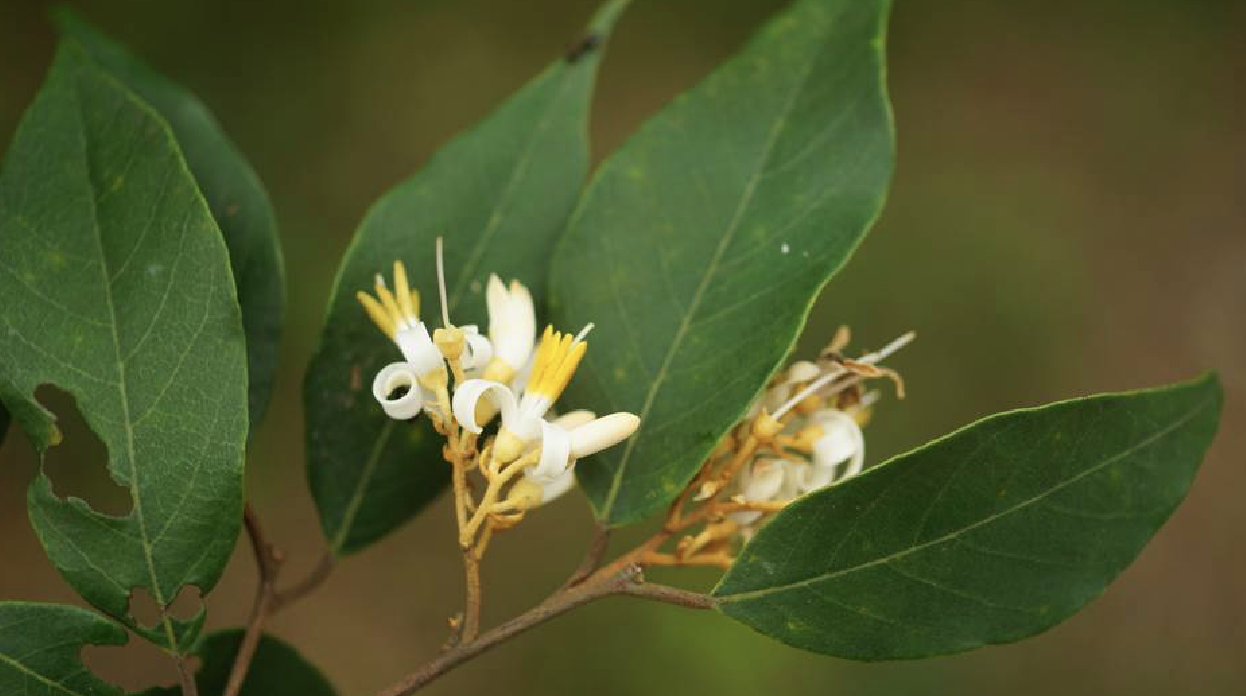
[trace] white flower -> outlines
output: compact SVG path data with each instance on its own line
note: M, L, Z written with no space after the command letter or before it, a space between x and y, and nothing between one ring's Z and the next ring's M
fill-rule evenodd
M529 360L536 340L536 322L532 296L526 287L517 281L512 281L508 289L496 275L491 275L486 290L486 299L489 316L489 337L494 347L494 355L485 370L482 378L506 384L510 382Z
M633 434L639 425L639 418L630 413L620 412L597 418L589 411L580 410L566 414L550 422L542 421L541 453L537 464L524 472L524 476L509 495L510 499L528 508L549 503L573 487L575 479L573 466L576 460L617 444Z
M404 358L404 362L392 363L379 372L373 384L373 394L391 417L404 419L414 417L429 394L446 386L447 372L443 356L434 343L424 323L418 319L419 293L409 286L405 268L401 261L394 261L394 291L390 290L382 276L377 274L375 284L375 298L365 292L359 291L356 296L373 321L398 347ZM394 398L394 392L403 387L407 388L406 393Z
M593 415L586 411L578 411L551 422L542 421L541 455L537 465L525 471L525 475L543 485L550 484L570 469L576 460L593 454L619 443L634 433L639 425L639 418L632 413L620 412L601 417L584 420L582 414Z
M425 403L435 400L435 394L420 385L418 375L408 362L396 362L388 365L376 374L372 387L373 396L382 406L386 414L397 420L407 420L418 416Z
M860 473L863 467L865 452L864 436L860 426L852 416L841 410L827 408L815 411L801 437L809 443L813 462L803 481L804 492L811 492Z
M801 493L802 471L805 464L784 459L772 459L758 459L741 472L738 484L739 496L745 503L785 502L798 497ZM741 525L750 525L762 516L760 511L741 511L732 513L730 517Z
M477 419L477 406L487 394L501 411L502 425L493 446L492 455L495 461L502 463L512 461L521 455L528 444L538 439L542 433L543 417L563 391L585 353L587 346L582 337L592 328L590 324L576 337L556 332L550 327L545 331L533 362L532 374L519 397L503 383L484 379L469 379L457 387L454 394L452 408L455 417L467 431L478 434L483 430Z

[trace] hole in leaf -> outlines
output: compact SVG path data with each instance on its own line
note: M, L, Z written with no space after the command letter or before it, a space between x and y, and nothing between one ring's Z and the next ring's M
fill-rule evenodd
M188 621L194 618L204 608L204 604L200 588L194 585L185 585L180 590L178 594L168 606L167 610L169 615L176 619L183 621Z
M179 680L176 668L166 653L151 643L132 637L125 646L106 646L86 645L81 652L81 660L97 678L120 687L127 692L140 691L150 687L175 687ZM199 667L198 658L187 657L190 668L197 671Z
M164 613L152 593L145 586L131 589L128 610L130 615L138 625L148 629L159 628ZM177 596L166 607L165 612L175 619L182 621L190 621L203 609L204 604L200 588L194 585L185 585L179 591Z
M128 612L138 625L148 629L154 629L160 625L162 613L161 608L150 591L144 587L139 587L131 590L129 600Z
M56 425L62 436L59 444L48 449L43 458L43 470L52 482L53 491L62 498L74 497L84 500L97 512L118 517L129 515L131 508L131 499L127 488L118 484L108 470L109 453L103 442L89 426L79 410L73 395L50 385L42 385L36 389L35 397L43 406L56 415Z

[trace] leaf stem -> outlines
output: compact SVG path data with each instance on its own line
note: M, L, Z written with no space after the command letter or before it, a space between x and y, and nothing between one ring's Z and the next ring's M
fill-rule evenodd
M259 581L250 616L224 691L222 696L237 696L241 689L258 646L266 619L273 610L276 597L275 582L284 558L281 552L268 542L257 515L249 503L244 508L245 527L252 547L259 576Z

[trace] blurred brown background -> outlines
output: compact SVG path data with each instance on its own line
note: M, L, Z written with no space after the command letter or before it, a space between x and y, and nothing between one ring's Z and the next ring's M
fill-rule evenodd
M869 434L872 463L993 411L1097 391L1132 388L1185 379L1210 366L1220 369L1228 394L1220 434L1188 501L1137 563L1098 601L1065 625L1024 643L922 662L861 665L787 649L713 614L609 599L515 640L437 683L428 693L761 694L1246 694L1246 432L1246 366L1246 3L1223 0L897 0L890 39L890 76L899 134L899 171L883 220L814 310L804 348L814 351L840 321L853 324L861 347L873 347L911 327L920 340L893 362L909 379L910 399L883 404ZM290 293L284 362L273 407L252 451L248 485L271 534L290 555L285 577L296 578L317 559L323 544L303 479L299 383L317 333L334 268L367 204L570 45L591 9L589 0L168 0L153 2L113 0L73 4L157 68L200 93L267 182L281 222ZM272 628L320 666L345 695L373 694L435 653L460 602L460 572L445 500L398 534L342 564L318 594L272 621ZM779 0L637 0L620 27L602 73L592 132L598 156L617 146L640 121L731 53ZM537 600L571 571L590 532L584 501L571 495L496 544L486 564L486 621L499 621ZM75 602L75 597L44 558L25 517L24 493L36 467L24 437L12 432L0 452L0 598ZM0 0L0 138L6 143L50 61L55 40L40 1ZM48 462L59 490L102 502L114 497L87 432L70 421L67 441ZM88 652L99 672L131 688L174 677L154 649L134 646ZM211 626L237 625L246 616L255 571L242 544L224 580L209 600ZM673 572L661 579L702 587L711 577Z

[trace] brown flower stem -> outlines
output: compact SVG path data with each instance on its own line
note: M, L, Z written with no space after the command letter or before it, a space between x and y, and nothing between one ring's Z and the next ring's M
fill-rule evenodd
M482 598L479 565L480 561L473 548L463 548L463 557L465 573L466 598L461 631L459 639L461 643L468 643L476 639L479 632Z
M441 654L418 670L379 694L379 696L408 696L459 665L477 656L500 643L569 611L599 598L616 594L633 596L695 609L706 609L714 606L715 600L711 597L673 588L645 583L639 566L631 564L609 574L599 571L580 584L561 589L529 611L504 623L472 640L465 640Z
M244 511L244 522L253 549L260 578L248 623L222 696L237 696L242 687L262 634L264 624L275 597L275 583L283 558L281 553L267 541L258 517L248 503Z

